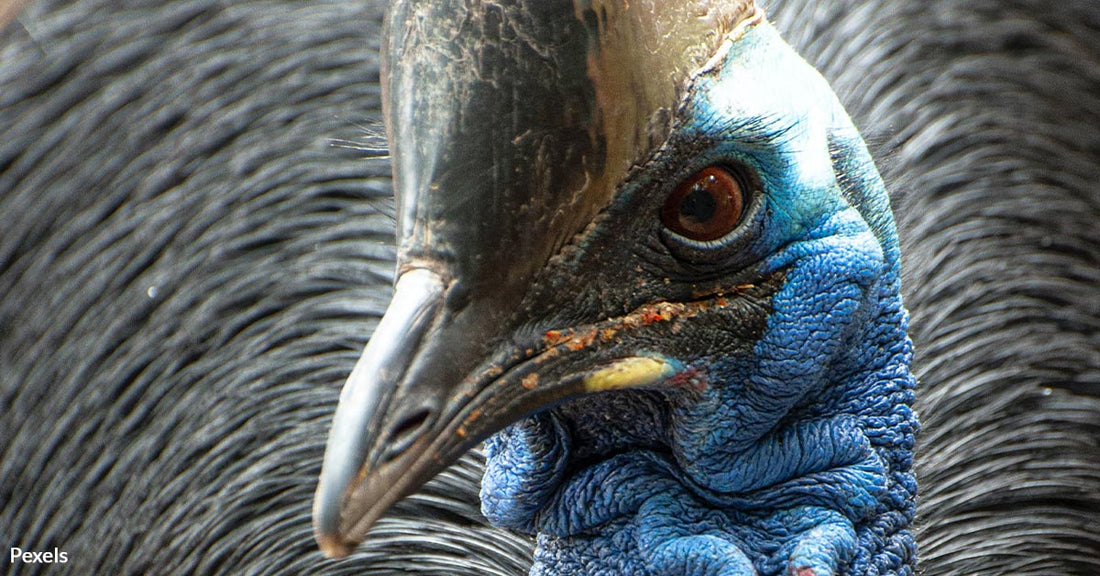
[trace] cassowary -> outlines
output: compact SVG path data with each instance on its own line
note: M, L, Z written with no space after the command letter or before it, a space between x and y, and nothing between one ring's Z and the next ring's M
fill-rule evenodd
M328 555L344 556L387 508L499 428L523 418L490 440L481 494L483 511L493 524L539 535L532 574L674 574L755 575L910 574L915 552L910 530L917 488L911 467L916 430L907 319L900 300L898 242L883 183L854 127L823 80L783 42L753 1L656 5L620 3L392 3L388 14L382 91L397 203L397 277L393 300L341 395L317 491L317 540Z
M11 563L13 573L385 573L519 574L527 572L533 543L523 535L485 525L477 511L480 457L472 454L397 507L346 560L326 561L317 553L308 519L325 437L340 385L388 301L394 257L388 166L374 137L380 113L377 58L382 8L371 3L147 3L31 1L5 25L0 52L0 346L0 534L11 547L69 552L66 566ZM766 5L776 28L822 71L870 141L894 201L920 393L916 404L924 426L915 462L922 492L915 531L925 574L1095 574L1100 567L1100 402L1097 397L1098 171L1100 16L1088 3L851 2ZM582 295L593 286L579 275L567 291L547 285L548 293ZM606 301L563 303L563 307L604 304L627 287L609 283ZM754 182L734 173L751 209ZM588 280L614 273L613 263L586 271Z

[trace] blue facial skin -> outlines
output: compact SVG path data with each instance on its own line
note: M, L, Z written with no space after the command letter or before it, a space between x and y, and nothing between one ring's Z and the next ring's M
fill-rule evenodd
M765 331L748 354L727 355L711 350L696 358L675 358L684 368L705 376L707 387L695 396L633 391L605 393L602 400L553 409L513 425L487 442L488 465L482 488L483 511L493 524L539 534L533 574L795 576L912 574L916 548L908 527L913 518L916 483L911 471L916 418L910 408L915 381L909 370L911 347L899 291L899 248L885 189L864 144L825 81L781 40L771 25L762 22L731 43L722 65L696 78L676 132L714 143L701 159L704 165L724 160L748 165L758 174L765 203L759 234L747 247L759 277L782 272L784 283L773 297ZM578 461L570 456L601 441L577 435L577 429L597 436L602 421L648 411L653 417L639 420L636 447Z

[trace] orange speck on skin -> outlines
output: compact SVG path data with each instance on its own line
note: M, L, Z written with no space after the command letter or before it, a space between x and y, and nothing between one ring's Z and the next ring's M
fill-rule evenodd
M593 329L575 336L565 345L569 350L575 352L591 346L595 340L597 335L597 330Z
M522 387L527 390L532 390L538 386L538 376L536 373L532 373L522 379L521 382Z
M673 317L673 309L667 306L663 306L656 310L647 310L642 312L641 318L644 325L648 325L662 321L670 321Z
M554 346L566 337L560 331L556 330L550 330L545 333L544 338L544 343L550 346Z
M467 436L467 432L464 426L460 426L455 432L456 435L461 438L465 438Z

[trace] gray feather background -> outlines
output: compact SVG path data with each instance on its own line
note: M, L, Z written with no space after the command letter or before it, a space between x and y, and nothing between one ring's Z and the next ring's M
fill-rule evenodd
M397 508L349 560L323 560L311 539L310 508L328 426L341 385L388 301L393 257L390 187L380 125L377 49L383 5L377 1L30 1L0 31L0 543L32 550L63 549L70 558L65 566L5 565L14 574L523 574L530 559L530 539L488 527L477 512L480 456L472 454ZM869 141L894 197L905 253L905 286L922 384L920 543L925 575L1100 575L1100 6L1091 1L987 0L776 0L764 6L787 38L830 80Z

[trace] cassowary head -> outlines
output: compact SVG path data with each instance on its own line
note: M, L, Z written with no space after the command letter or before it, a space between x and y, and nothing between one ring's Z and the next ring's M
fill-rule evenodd
M399 258L395 297L340 396L314 508L318 541L329 556L345 555L386 509L487 437L488 464L482 491L483 511L492 523L540 535L534 574L908 574L915 554L909 530L916 487L910 468L915 429L906 321L899 295L898 245L884 187L861 139L825 81L784 43L752 2L669 2L619 0L438 2L403 0L390 6L383 86L397 197Z

